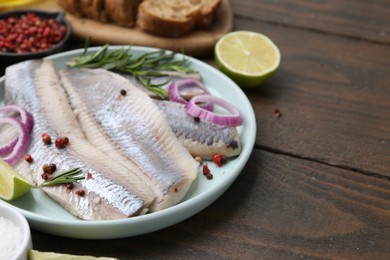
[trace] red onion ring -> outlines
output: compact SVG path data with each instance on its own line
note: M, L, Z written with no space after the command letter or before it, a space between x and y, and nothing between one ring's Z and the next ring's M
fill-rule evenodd
M201 82L197 80L193 79L181 79L171 83L168 89L169 99L172 101L180 103L185 104L188 102L186 99L184 99L181 93L183 89L188 88L198 88L202 90L204 94L210 94L209 92ZM207 110L212 111L213 109L213 105L209 103L205 104L199 105Z
M0 118L0 124L9 124L13 125L16 129L18 134L17 141L12 150L8 155L2 158L4 161L11 165L15 164L15 163L21 159L28 147L28 144L30 136L26 125L21 122L21 120L15 118L7 117L3 117L5 118Z
M9 143L6 144L1 146L0 149L0 157L4 157L5 156L11 152L13 148L16 144L18 140L18 136L16 136L16 137L12 139Z
M209 95L201 95L192 97L190 100L185 106L187 113L191 115L215 124L225 126L238 126L242 124L242 118L238 109L232 104L222 99ZM221 106L222 107L233 114L228 115L224 115L218 114L196 105L200 102L204 102Z
M14 105L6 105L8 106L4 106L0 107L0 113L12 113L16 112L19 113L21 122L25 125L29 133L31 132L33 125L33 118L31 114L27 111L21 107ZM11 153L18 141L19 136L17 135L11 140L7 143L1 146L0 149L0 157L4 157Z
M15 105L6 105L8 106L4 106L0 107L0 113L6 113L17 112L19 113L21 118L21 122L27 127L29 133L30 132L31 132L33 125L33 118L31 114L23 108Z

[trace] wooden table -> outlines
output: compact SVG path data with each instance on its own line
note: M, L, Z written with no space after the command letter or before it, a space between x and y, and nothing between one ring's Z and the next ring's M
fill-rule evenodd
M280 47L282 58L280 70L262 87L245 91L251 102L256 113L258 132L254 149L250 159L239 177L223 196L200 213L178 224L160 231L131 238L108 240L78 240L54 236L32 230L34 248L41 251L47 251L117 257L121 259L297 259L305 258L390 259L390 6L388 0L366 1L288 1L232 0L236 30L250 30L266 34ZM213 57L201 58L213 65ZM281 112L281 117L275 117L275 109Z

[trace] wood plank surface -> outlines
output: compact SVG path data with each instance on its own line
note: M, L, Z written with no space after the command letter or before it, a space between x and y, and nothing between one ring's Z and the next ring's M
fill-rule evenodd
M282 0L274 1L268 0L264 1L242 0L231 0L236 18L249 18L253 20L290 27L296 27L305 30L316 31L327 34L333 34L350 37L357 39L364 39L380 43L390 43L390 24L389 20L390 8L390 2L387 0L376 0L372 1L352 0L345 1L335 0L318 0L314 1L308 0L303 1L289 0Z
M273 259L314 258L385 259L390 253L390 242L388 238L390 231L390 184L387 180L314 162L271 153L255 149L248 163L237 180L225 194L202 212L189 219L169 228L142 236L123 239L96 241L61 238L33 231L33 237L37 250L73 253L81 252L98 256L104 255L120 257L122 259ZM38 242L51 240L48 244Z
M312 159L343 167L356 169L368 173L390 176L390 46L331 35L326 35L304 30L240 19L236 19L236 29L244 28L266 34L279 46L282 56L280 69L269 82L259 88L248 90L246 92L256 112L258 130L256 143L266 149L276 150L299 157ZM283 115L279 118L275 118L274 109L279 109Z

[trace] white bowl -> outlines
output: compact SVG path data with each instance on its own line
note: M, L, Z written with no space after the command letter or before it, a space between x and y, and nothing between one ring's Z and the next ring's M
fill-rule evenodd
M24 216L20 213L14 209L4 203L0 200L0 230L1 234L0 243L0 259L5 256L10 255L10 250L14 247L10 244L15 241L21 241L15 248L12 252L12 259L19 260L28 260L28 251L32 248L32 244L30 228L28 223ZM11 237L11 234L9 232L16 231L20 230L21 236L20 240L15 235L17 232L12 234L16 237ZM5 252L6 247L8 251ZM3 243L9 243L8 245Z

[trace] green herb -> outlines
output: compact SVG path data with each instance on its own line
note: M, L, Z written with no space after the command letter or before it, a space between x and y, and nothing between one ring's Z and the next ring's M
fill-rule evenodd
M58 175L52 178L53 179L45 180L40 186L40 187L49 186L51 186L63 184L75 182L77 182L80 180L85 179L85 177L80 175L82 172L80 168L73 168Z
M91 53L87 53L88 43L86 43L83 54L75 58L66 64L70 67L79 68L101 68L117 72L129 74L133 76L150 91L162 98L167 98L169 93L160 87L169 82L169 80L159 84L152 83L152 79L156 77L170 76L172 71L184 74L197 73L187 66L188 60L183 57L183 59L174 59L176 53L162 50L146 53L135 58L130 51L131 47L108 51L109 44L104 46L96 52Z

